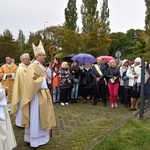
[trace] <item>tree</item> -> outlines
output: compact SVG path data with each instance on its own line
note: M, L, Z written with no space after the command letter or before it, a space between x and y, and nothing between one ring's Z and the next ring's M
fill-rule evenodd
M67 6L67 8L65 10L65 21L64 25L68 28L74 30L72 31L76 31L77 27L76 20L77 22L78 17L77 16L78 14L77 13L76 0L69 0Z
M19 30L19 34L17 40L19 43L21 49L23 49L24 43L25 45L25 35L24 35L22 30Z
M5 31L4 29L3 36L4 38L10 41L14 41L13 36L11 32L11 30L10 32L7 28Z
M150 1L149 0L145 0L146 10L145 23L146 36L145 39L146 43L145 52L146 50L148 54L149 52L149 54L145 55L148 56L150 56L150 6Z
M113 56L114 56L115 52L119 50L122 54L121 59L136 59L134 58L138 56L140 57L144 57L145 53L146 55L145 46L146 42L145 41L145 31L143 30L138 30L130 29L130 31L129 29L125 35L125 33L117 32L119 33L114 33L110 34L110 37L112 41L109 49L109 54Z
M146 10L145 24L145 27L146 33L150 39L150 1L149 0L145 0Z
M97 10L97 5L98 1L96 0L82 0L83 4L81 6L82 22L83 27L82 28L82 32L86 34L90 33L93 29L94 28L94 24L97 20L98 18L98 14L99 12Z
M7 29L8 30L6 30L2 33L4 34L0 36L0 63L5 63L5 58L6 56L10 56L14 58L16 61L17 62L19 62L20 53L19 49L19 45L18 42L14 41L12 33Z
M109 11L108 4L108 0L103 0L103 3L101 9L100 22L104 23L106 25L104 29L102 30L105 30L106 33L110 33L110 28L109 27L110 21L108 20L109 18Z

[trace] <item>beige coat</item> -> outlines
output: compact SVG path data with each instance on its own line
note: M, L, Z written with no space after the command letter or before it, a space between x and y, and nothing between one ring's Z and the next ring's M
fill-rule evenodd
M30 125L30 116L29 109L30 103L37 93L38 93L39 99L40 116L41 128L44 130L48 130L52 128L54 126L56 126L56 122L54 113L52 101L50 93L48 88L46 89L40 89L42 82L44 78L43 75L45 72L46 71L45 68L40 66L38 62L35 62L31 64L27 69L25 81L23 94L22 107L22 125L26 127L29 127Z
M21 99L22 99L23 93L24 82L27 68L27 66L22 63L21 64L20 63L16 73L15 78L13 90L12 99L11 108L10 113L12 114L16 114L18 110L18 105Z

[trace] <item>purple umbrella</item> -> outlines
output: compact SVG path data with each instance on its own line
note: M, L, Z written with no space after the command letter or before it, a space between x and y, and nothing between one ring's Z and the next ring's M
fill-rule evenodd
M81 54L76 55L71 58L73 61L79 61L79 62L84 64L84 63L88 62L88 63L92 64L96 62L96 58L90 54L83 53L79 53Z

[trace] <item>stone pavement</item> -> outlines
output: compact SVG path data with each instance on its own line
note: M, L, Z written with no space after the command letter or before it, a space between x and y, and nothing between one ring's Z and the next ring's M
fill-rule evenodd
M143 118L149 119L150 117L150 100L146 100L144 105L144 109ZM137 114L136 112L134 116L138 118L139 118L139 113L141 112L137 111Z
M109 102L107 107L103 107L101 102L98 102L98 105L94 106L88 100L88 103L84 104L83 105L83 100L79 100L78 103L72 103L71 102L69 106L62 106L58 103L54 108L56 117L57 125L56 127L52 129L52 137L49 142L45 145L37 148L31 148L29 144L25 142L24 141L24 129L16 127L14 123L14 119L15 118L11 117L17 143L17 147L13 150L29 150L33 149L44 150L77 150L90 149L94 142L95 144L97 140L99 140L103 138L116 128L123 123L128 120L128 118L132 117L132 112L131 112L121 104L118 101L118 108L113 108L115 109L110 108Z

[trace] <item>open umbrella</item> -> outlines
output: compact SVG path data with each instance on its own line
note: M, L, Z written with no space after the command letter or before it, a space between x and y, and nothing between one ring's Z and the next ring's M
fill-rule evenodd
M71 60L72 57L76 55L77 54L72 53L70 54L69 54L63 57L62 59L63 61L72 62L74 60Z
M113 59L113 60L116 59L111 56L106 56L108 55L104 56L100 56L103 60L104 58L106 62L108 62Z
M81 54L76 55L71 58L73 61L78 61L83 64L86 62L90 63L91 64L95 63L96 62L96 58L90 54L83 53L79 53Z

